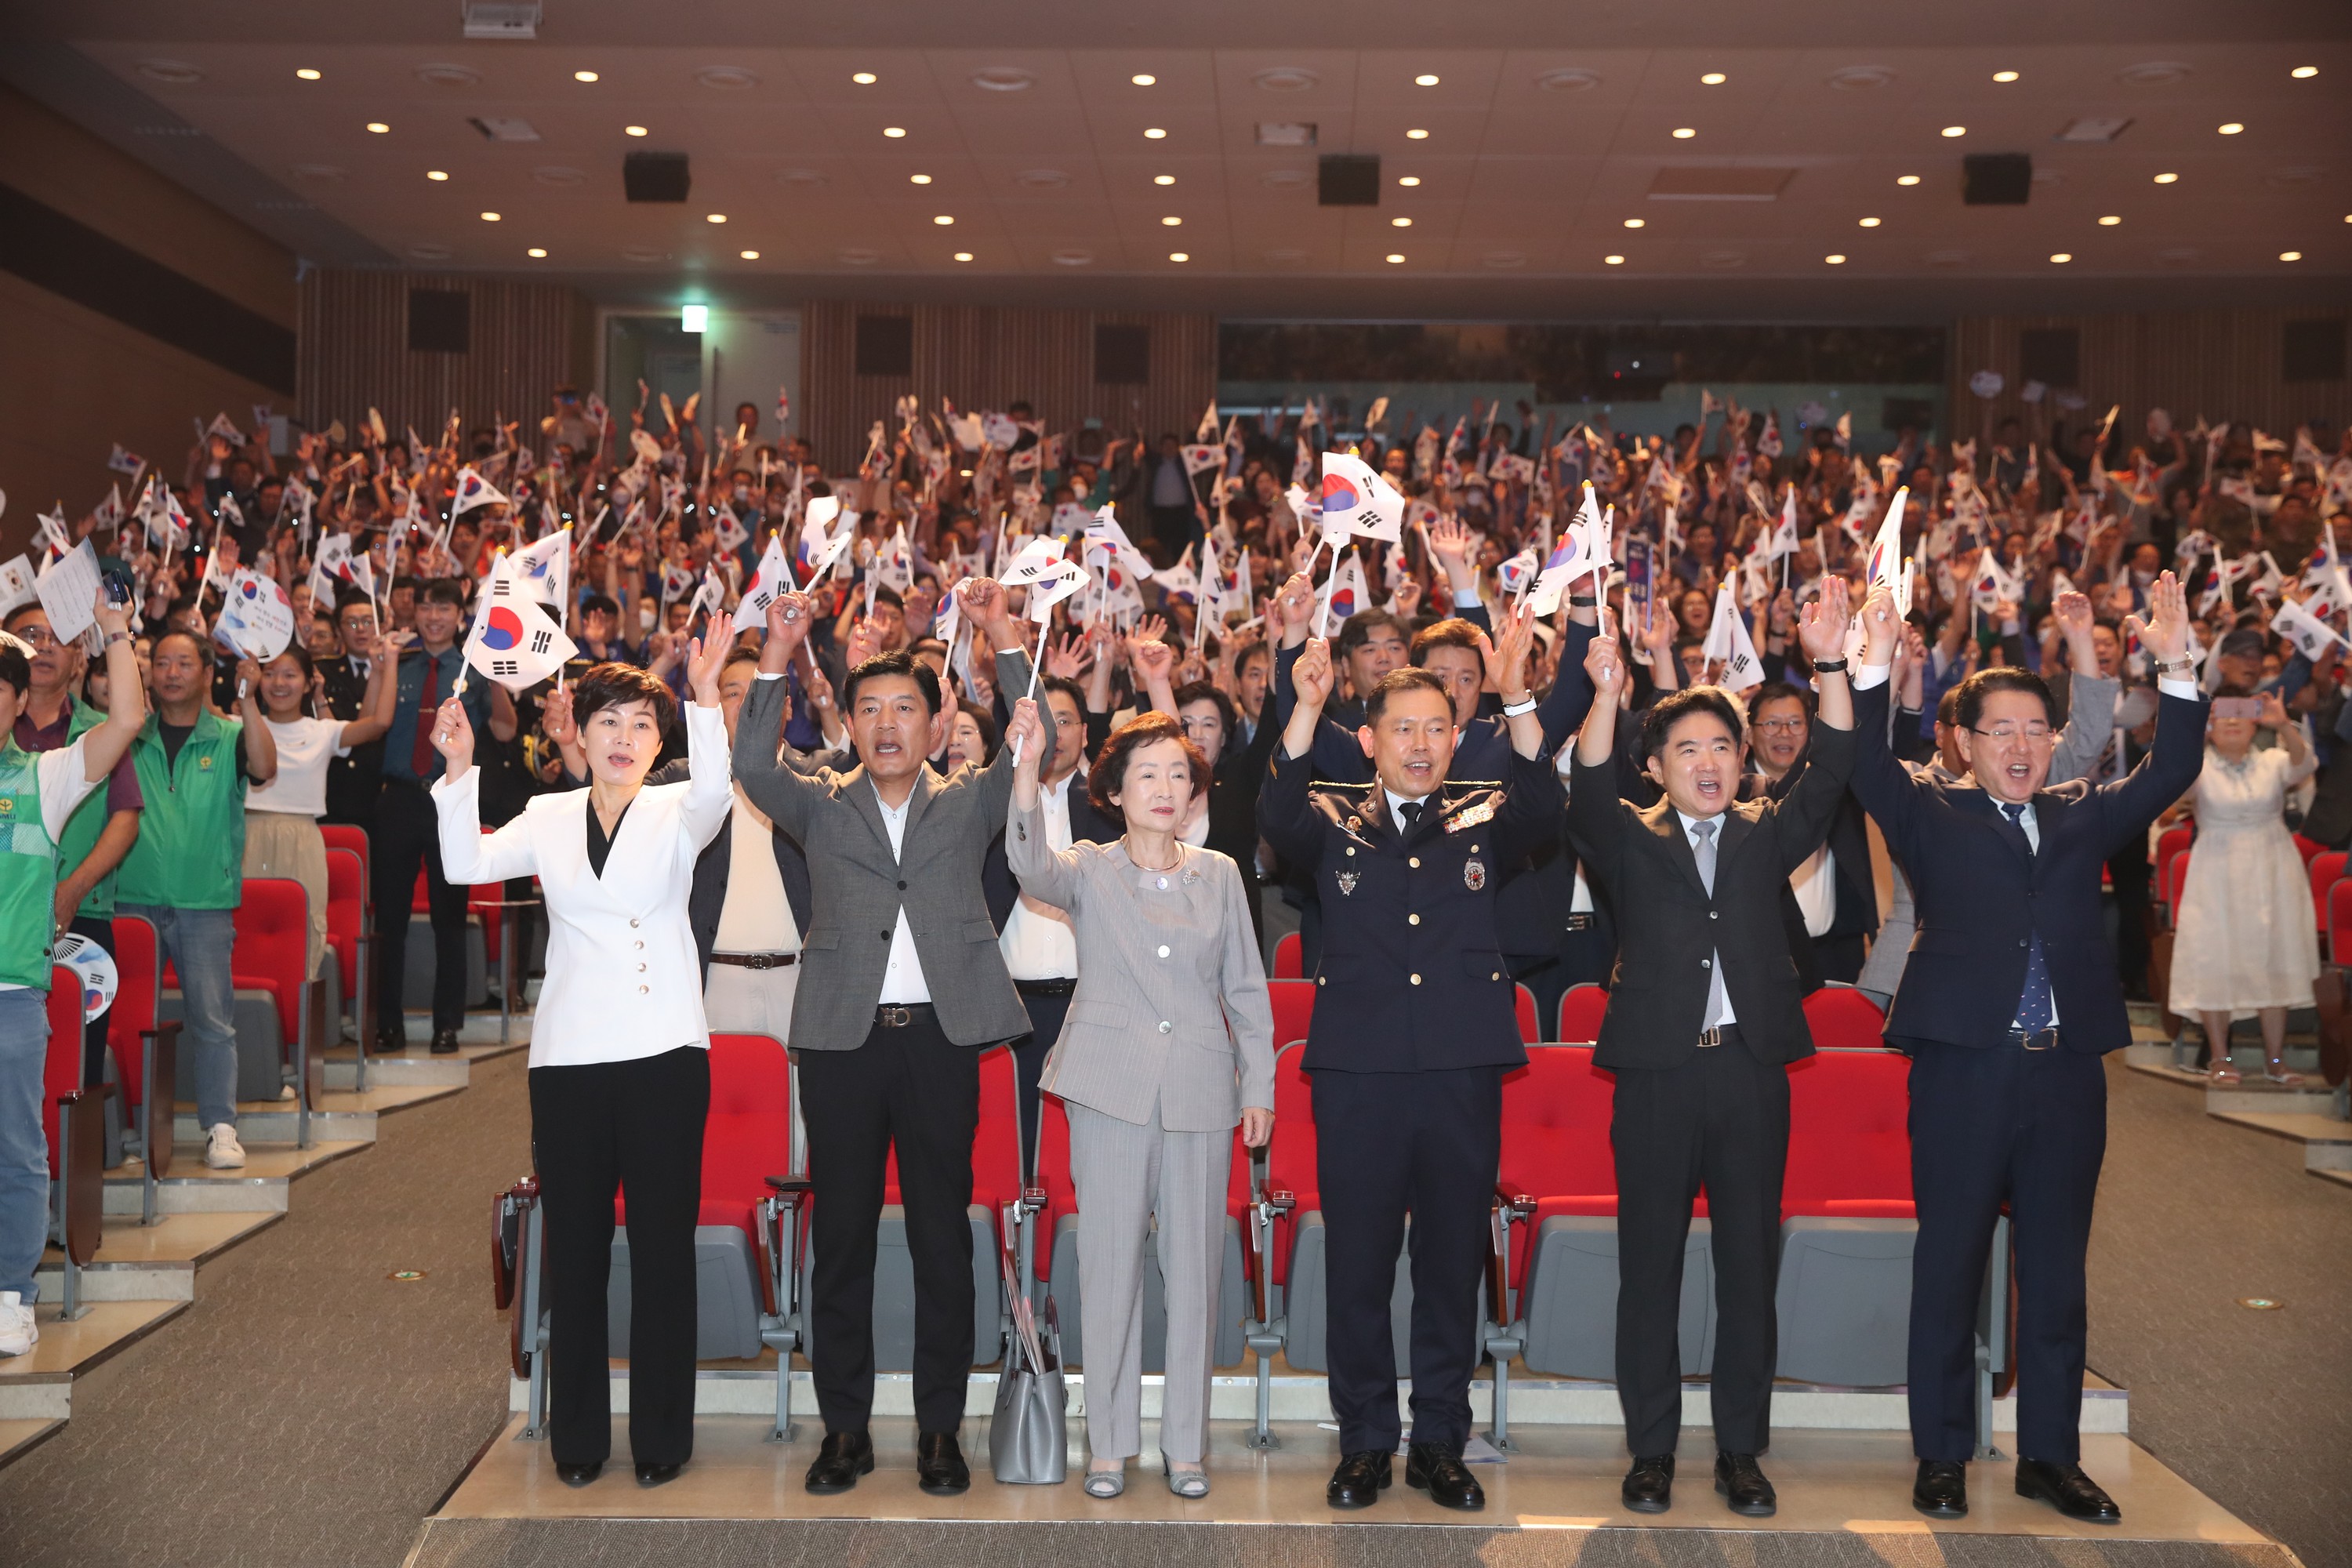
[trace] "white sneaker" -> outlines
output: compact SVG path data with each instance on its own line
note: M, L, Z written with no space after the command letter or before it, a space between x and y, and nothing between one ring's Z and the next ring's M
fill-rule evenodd
M208 1142L205 1155L205 1164L214 1169L235 1169L243 1167L246 1163L246 1153L231 1123L216 1123L209 1130Z
M13 1357L26 1354L37 1342L38 1336L33 1307L20 1303L18 1291L0 1292L0 1357Z

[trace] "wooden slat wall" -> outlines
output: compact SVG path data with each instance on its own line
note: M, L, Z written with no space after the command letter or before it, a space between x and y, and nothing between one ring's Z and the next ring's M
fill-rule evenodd
M1067 431L1091 416L1118 435L1141 427L1151 437L1171 430L1188 438L1214 395L1216 339L1213 317L1192 314L814 301L804 304L803 424L820 460L836 473L853 468L861 458L872 422L890 419L895 399L911 391L928 412L948 398L961 411L997 410L1018 399L1031 402L1048 432ZM908 378L855 374L856 322L860 315L908 315L914 319L913 374ZM1103 386L1094 381L1094 328L1099 323L1147 325L1150 330L1149 384Z
M2250 424L2282 437L2298 424L2319 419L2339 428L2352 417L2352 381L2286 383L2282 374L2283 330L2289 321L2345 320L2347 312L2339 309L2218 310L2091 316L2014 316L1959 318L1953 324L1950 397L1959 435L1969 435L1972 411L1985 405L1966 384L1979 369L1999 371L2007 384L1987 410L1991 420L2022 413L2020 334L2026 330L2071 327L2080 330L2080 380L2088 418L2099 419L2110 405L2121 404L2118 432L2139 432L2148 407L2164 406L2184 428L2200 419Z
M488 424L495 415L524 422L528 433L549 409L548 395L560 384L586 386L593 369L593 314L578 292L558 286L417 273L320 270L310 273L300 285L297 401L301 419L315 429L339 418L354 429L369 406L378 407L394 435L412 423L428 439L436 435L454 406L470 426ZM465 354L412 353L407 346L407 294L412 288L461 290L471 295L469 352Z

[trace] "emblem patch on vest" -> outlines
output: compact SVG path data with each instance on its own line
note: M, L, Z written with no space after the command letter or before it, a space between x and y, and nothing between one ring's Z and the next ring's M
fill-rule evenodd
M199 771L210 771L212 767L214 759L210 755L199 756L198 763Z
M1486 870L1481 860L1474 858L1465 861L1463 874L1465 886L1470 891L1476 892L1482 890L1486 882Z
M1335 874L1335 879L1341 894L1345 896L1352 896L1360 879L1360 873L1353 871L1347 871Z

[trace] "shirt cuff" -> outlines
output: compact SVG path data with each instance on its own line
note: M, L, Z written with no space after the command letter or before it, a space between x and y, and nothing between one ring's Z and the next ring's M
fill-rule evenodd
M2159 694L2194 701L2202 701L2204 698L2201 689L2193 679L2179 677L2159 677L2157 684Z
M1851 676L1851 689L1857 692L1872 689L1887 682L1891 677L1891 662L1881 665L1862 664Z
M756 674L756 679L760 681L770 681L784 679L784 672L770 672L761 671Z
M1453 603L1455 608L1479 608L1483 602L1475 589L1468 590L1455 590L1453 595Z

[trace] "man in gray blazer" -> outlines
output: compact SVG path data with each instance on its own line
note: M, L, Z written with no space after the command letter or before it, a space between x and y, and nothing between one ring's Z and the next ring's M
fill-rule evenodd
M1008 746L986 770L967 766L942 778L924 764L942 740L940 686L933 672L901 651L875 656L846 674L841 697L859 766L803 774L779 763L772 741L786 692L782 677L812 624L812 601L795 592L771 605L759 678L745 704L733 760L736 780L755 805L806 849L813 908L792 1019L814 1186L812 1371L826 1435L804 1483L815 1494L845 1492L875 1466L868 1429L874 1372L871 1330L874 1271L886 1163L894 1144L914 1271L919 1483L927 1493L957 1494L971 1483L957 1438L974 1350L972 1259L967 1218L979 1097L978 1047L1028 1033L1031 1022L1005 970L982 887L982 862L1005 821L1015 766ZM983 578L961 585L966 613L978 625L996 619L1003 590ZM1028 660L1017 650L997 656L1000 689L1025 688Z

